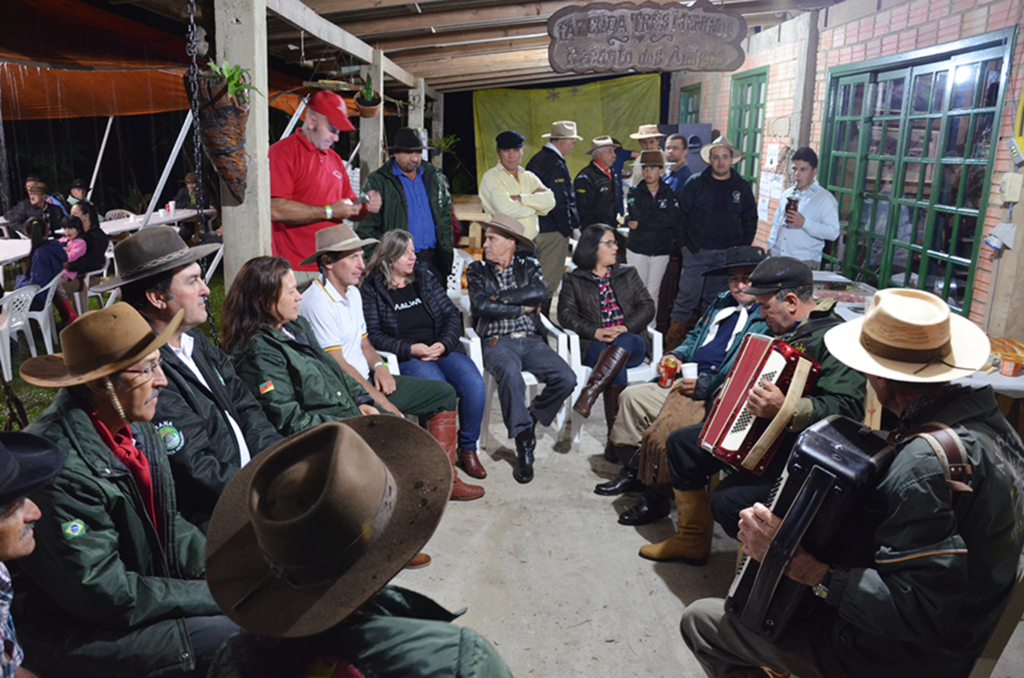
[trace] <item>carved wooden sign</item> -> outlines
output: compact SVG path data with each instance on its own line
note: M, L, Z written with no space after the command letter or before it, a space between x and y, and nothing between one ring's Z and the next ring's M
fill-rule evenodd
M742 66L745 56L740 44L747 32L746 20L740 14L715 7L707 0L696 0L690 7L682 4L630 3L599 3L561 8L548 19L548 32L551 37L548 60L555 72L594 73L636 71L733 71Z

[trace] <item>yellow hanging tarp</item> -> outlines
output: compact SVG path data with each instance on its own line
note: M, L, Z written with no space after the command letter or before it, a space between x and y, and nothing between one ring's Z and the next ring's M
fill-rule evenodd
M575 86L524 90L512 89L493 89L474 92L474 116L478 184L484 172L497 164L495 137L504 130L516 130L526 137L522 166L548 141L540 135L550 133L552 121L571 120L577 122L577 133L585 140L579 142L566 160L573 178L591 159L585 152L590 149L590 140L597 136L611 135L627 148L639 151L639 143L629 138L643 124L659 123L660 101L660 74L646 74Z

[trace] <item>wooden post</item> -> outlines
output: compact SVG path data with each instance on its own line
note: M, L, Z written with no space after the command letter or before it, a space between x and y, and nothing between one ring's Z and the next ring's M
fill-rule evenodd
M433 101L432 109L431 134L432 138L437 139L441 139L444 135L444 94L439 94L437 99ZM437 152L431 161L436 168L442 169L442 154Z
M426 101L425 92L425 80L419 77L417 86L409 91L409 100L408 127L417 128L424 126L425 116L425 105Z
M360 185L364 182L369 175L381 166L381 153L384 130L384 113L383 109L373 118L360 118ZM361 68L361 73L364 78L369 74L372 79L372 84L376 93L383 97L383 54L380 50L374 49L372 63Z
M263 95L250 95L250 111L246 128L247 186L243 205L236 204L228 189L221 182L222 210L220 217L223 226L225 286L229 287L241 266L252 257L271 255L270 191L268 151L269 146L267 54L266 0L218 0L214 4L214 22L216 33L216 62L240 65L249 70L251 82Z

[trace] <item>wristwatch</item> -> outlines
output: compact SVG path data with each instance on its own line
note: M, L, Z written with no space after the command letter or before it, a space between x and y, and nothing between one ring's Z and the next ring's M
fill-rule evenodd
M829 586L831 585L831 581L835 568L830 566L826 572L821 582L812 588L813 593L819 598L823 600L827 600L829 593Z

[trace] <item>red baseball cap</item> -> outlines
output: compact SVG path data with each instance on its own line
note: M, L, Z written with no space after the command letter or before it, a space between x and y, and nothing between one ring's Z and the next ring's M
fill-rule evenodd
M307 106L308 108L325 116L334 127L340 131L351 132L356 129L348 119L347 108L343 98L336 93L325 90L320 90L312 97Z

